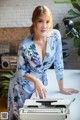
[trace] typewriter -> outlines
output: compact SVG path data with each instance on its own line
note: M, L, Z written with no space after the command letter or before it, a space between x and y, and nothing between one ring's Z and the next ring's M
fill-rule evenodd
M58 99L36 99L38 100L34 99L26 99L25 103L24 104L23 108L20 108L19 111L20 116L20 120L71 120L70 114L70 110L69 107L71 104L75 99L70 100Z

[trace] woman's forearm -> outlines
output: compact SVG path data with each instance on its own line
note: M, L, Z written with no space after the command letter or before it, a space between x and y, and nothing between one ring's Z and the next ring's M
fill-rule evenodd
M68 94L79 93L80 91L73 88L64 88L63 84L63 80L58 80L58 84L59 86L60 92L64 94Z
M37 79L36 77L30 74L27 74L26 79L27 80L31 81L31 82L35 83Z
M64 90L63 89L63 80L58 80L58 83L60 91Z

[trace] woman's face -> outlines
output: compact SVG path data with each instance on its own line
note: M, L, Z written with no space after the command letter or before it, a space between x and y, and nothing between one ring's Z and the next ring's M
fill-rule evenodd
M37 19L35 23L33 23L34 25L34 33L41 37L45 37L49 29L51 24L50 19L50 17L44 14L42 16Z

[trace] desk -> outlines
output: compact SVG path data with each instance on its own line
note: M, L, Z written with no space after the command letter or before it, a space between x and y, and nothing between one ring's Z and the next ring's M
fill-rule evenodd
M67 99L71 99L75 98L75 100L70 106L70 110L71 120L80 120L80 93L76 94L69 95L61 94L59 91L58 85L55 74L54 70L50 69L47 71L48 79L48 86L46 87L47 91L47 98L60 98ZM74 88L80 90L80 70L64 70L64 87L67 88ZM35 94L33 94L32 98L35 98Z

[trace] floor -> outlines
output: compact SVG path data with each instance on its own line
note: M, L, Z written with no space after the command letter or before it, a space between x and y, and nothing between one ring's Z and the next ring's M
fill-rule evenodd
M7 100L6 99L2 99L0 98L0 114L1 112L7 112ZM1 118L1 117L0 118ZM1 119L0 119L1 120Z

